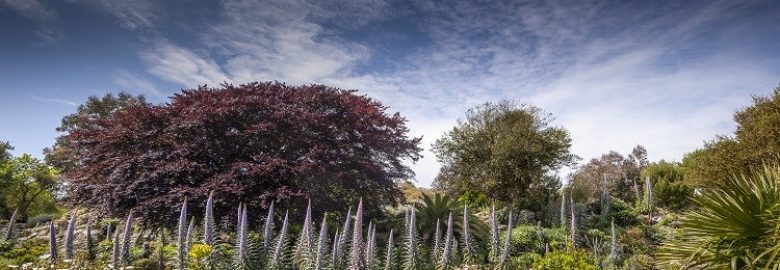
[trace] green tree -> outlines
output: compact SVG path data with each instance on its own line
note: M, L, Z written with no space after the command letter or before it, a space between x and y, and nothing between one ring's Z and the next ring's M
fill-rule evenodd
M737 129L733 136L718 136L713 140L705 143L704 147L686 155L682 163L685 173L685 183L694 186L707 186L714 182L723 182L731 176L748 173L751 169L761 167L764 163L776 163L780 154L780 86L775 88L772 94L766 97L754 97L752 106L747 107L736 112L734 118L737 125Z
M441 170L434 183L435 187L456 196L467 191L474 191L487 194L493 199L506 202L517 203L519 207L540 210L543 205L534 205L529 199L529 188L538 184L547 173L572 164L579 158L570 152L571 139L568 131L561 127L551 126L552 116L541 109L533 106L503 101L498 103L486 103L467 111L465 120L460 120L456 126L435 142L432 149L442 166Z
M662 160L650 164L642 170L641 174L642 178L650 177L653 187L653 195L655 198L655 203L659 206L676 210L683 208L689 204L688 198L692 193L692 189L683 183L684 175L684 171L681 165L676 162L667 162Z
M590 202L598 200L605 204L610 197L616 197L628 201L634 200L638 195L634 188L635 184L641 186L643 182L640 178L640 172L647 164L647 151L643 146L637 145L630 154L624 155L614 151L604 154L600 157L591 159L588 163L583 165L570 175L570 180L568 185L568 189L575 200L581 202Z
M123 92L116 95L109 93L101 97L95 96L90 96L84 104L79 105L75 113L63 117L60 126L55 129L61 134L56 140L55 144L50 148L44 149L45 156L45 160L57 169L65 171L75 167L73 158L75 149L71 146L70 140L64 139L67 135L76 130L89 130L99 128L100 120L107 120L112 118L114 114L132 107L139 106L149 106L150 104L146 102L145 97L141 95L136 96Z
M56 209L54 193L58 187L57 174L56 170L30 155L25 154L8 161L0 167L0 184L3 188L0 192L0 196L2 196L2 203L5 209L12 211L11 209L18 209L18 216L21 220L39 214L54 212Z

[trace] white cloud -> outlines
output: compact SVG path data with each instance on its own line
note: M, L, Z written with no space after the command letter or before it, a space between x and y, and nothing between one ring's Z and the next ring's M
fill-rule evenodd
M97 6L116 18L119 24L123 27L133 30L138 30L155 26L154 23L158 18L158 14L155 12L160 8L155 1L141 0L86 0L87 3Z
M276 80L294 83L322 83L339 87L358 89L406 116L413 135L423 135L424 158L413 166L420 184L429 185L440 168L428 147L454 124L468 108L486 101L510 99L534 103L557 116L556 124L569 128L573 138L573 151L586 160L611 150L627 152L636 144L646 145L652 159L677 159L716 134L729 132L733 128L730 119L735 108L749 103L751 94L768 92L776 83L772 69L758 62L745 59L746 51L715 42L729 37L703 37L702 33L735 33L724 28L713 32L710 28L741 27L730 20L743 14L748 5L718 2L651 4L643 2L615 5L554 1L533 3L452 1L445 3L418 0L408 9L395 9L385 1L372 1L369 6L353 3L332 4L302 1L223 1L224 20L202 34L202 45L210 54L201 53L167 42L159 42L143 54L151 72L163 79L188 87L204 83ZM387 60L402 69L381 72L361 72L360 66L375 60L374 48L342 36L342 29L350 30L412 12L429 43L403 58ZM705 43L712 51L700 51L692 48Z
M38 27L35 33L41 40L42 44L47 45L55 44L59 40L65 36L59 26L59 18L56 11L44 5L39 0L0 0L0 4L2 4L26 18L36 23Z
M70 100L58 98L46 98L40 97L36 95L30 95L30 99L31 98L37 101L45 103L49 103L61 105L71 106L75 107L79 104L75 102Z
M152 95L158 98L163 98L167 95L161 91L157 88L155 84L146 79L142 78L137 75L130 72L126 70L117 70L113 75L114 82L118 85L130 91L139 91L145 94Z

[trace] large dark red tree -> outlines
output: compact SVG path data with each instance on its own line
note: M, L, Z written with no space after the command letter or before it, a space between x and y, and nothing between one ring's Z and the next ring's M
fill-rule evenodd
M237 86L224 85L220 88L201 87L175 94L167 104L155 106L137 106L119 112L111 118L95 119L96 128L73 130L62 138L78 150L70 157L76 166L66 172L70 199L79 204L98 208L109 214L122 215L131 210L144 217L147 222L158 223L174 216L184 197L199 204L204 201L210 191L215 191L217 211L231 214L240 201L256 209L256 215L274 199L283 206L294 207L302 205L306 198L311 198L318 211L342 211L362 197L375 204L393 203L402 196L396 182L414 175L404 161L415 161L420 157L419 138L409 137L405 119L398 114L388 115L382 104L365 96L356 95L355 91L338 89L320 85L290 86L280 83L263 82Z

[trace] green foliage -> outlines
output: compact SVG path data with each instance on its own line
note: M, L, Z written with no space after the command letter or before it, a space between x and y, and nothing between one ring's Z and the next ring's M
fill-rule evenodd
M538 259L533 264L533 269L546 270L546 269L565 270L595 270L599 268L592 262L587 253L580 251L565 252L559 251L553 251Z
M571 140L568 131L563 128L550 125L551 116L535 106L520 105L507 101L496 103L487 103L468 110L465 119L435 142L432 150L443 167L434 182L435 187L446 190L450 194L462 194L468 190L486 194L493 199L518 204L523 208L540 209L542 205L534 205L526 200L532 194L529 190L545 173L572 164L578 158L570 152Z
M749 175L735 176L724 181L715 183L712 188L702 189L700 194L692 198L698 209L687 213L681 217L680 235L664 244L663 256L669 261L691 267L730 268L734 269L755 268L776 268L780 266L780 245L777 240L780 233L780 167L767 166L762 170Z
M754 97L753 105L740 110L734 114L734 119L737 125L737 129L733 136L719 136L704 145L704 147L685 156L682 163L685 170L685 182L690 186L708 187L713 183L726 181L734 174L749 174L752 169L760 168L765 163L777 162L780 154L780 85L774 89L772 94L766 97Z
M689 198L693 191L693 189L684 184L684 169L679 163L673 162L667 162L662 160L650 164L643 169L641 174L642 178L650 177L653 187L653 195L657 206L675 210L685 208L689 203Z
M0 210L18 209L18 218L24 220L31 216L55 212L57 211L54 194L58 188L57 171L39 160L27 154L7 160L0 164Z

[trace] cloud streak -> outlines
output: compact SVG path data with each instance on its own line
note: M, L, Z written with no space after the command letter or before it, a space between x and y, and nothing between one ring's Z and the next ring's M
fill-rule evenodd
M0 0L0 4L4 5L25 18L32 21L37 24L37 28L35 31L35 35L41 39L39 45L52 45L57 43L64 35L59 25L59 17L56 11L44 5L39 0Z

